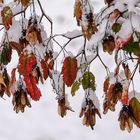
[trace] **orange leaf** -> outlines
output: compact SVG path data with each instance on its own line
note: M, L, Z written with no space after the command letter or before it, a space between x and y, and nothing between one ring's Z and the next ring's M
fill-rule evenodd
M24 82L25 80L27 90L32 99L36 101L40 99L41 93L37 86L35 85L37 84L36 79L34 76L30 75L26 76L24 76Z
M68 86L71 86L74 82L76 78L78 69L77 66L77 60L75 58L67 57L66 57L63 64L62 71L63 79L64 83Z
M77 21L77 25L80 26L80 23L82 16L81 1L79 0L77 0L75 3L74 12L74 16L75 16Z

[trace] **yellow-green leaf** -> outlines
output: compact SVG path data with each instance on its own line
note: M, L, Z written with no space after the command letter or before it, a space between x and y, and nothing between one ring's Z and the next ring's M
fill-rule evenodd
M80 82L76 81L72 86L71 91L71 95L74 96L76 92L79 88L81 84Z
M136 122L133 123L137 123L136 124L140 129L140 104L139 100L135 97L134 97L130 100L129 104L131 111L133 114L134 118Z

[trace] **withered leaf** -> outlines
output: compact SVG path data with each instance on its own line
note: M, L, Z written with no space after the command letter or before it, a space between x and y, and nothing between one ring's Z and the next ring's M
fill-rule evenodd
M5 6L7 7L4 7L2 11L1 10L2 21L6 30L8 30L12 24L13 13L10 7L9 6Z

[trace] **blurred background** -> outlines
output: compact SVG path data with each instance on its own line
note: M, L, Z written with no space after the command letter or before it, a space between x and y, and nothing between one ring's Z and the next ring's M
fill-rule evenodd
M53 93L49 79L44 85L40 85L40 87L42 94L41 100L37 102L31 101L32 107L31 109L27 108L24 113L17 114L13 111L13 107L11 102L11 98L6 98L6 100L0 99L0 140L133 140L140 140L140 131L138 128L134 128L130 134L126 131L122 132L119 127L118 116L119 111L122 105L118 104L117 109L115 113L110 112L106 115L102 115L102 119L97 118L96 125L93 131L89 128L82 125L82 119L79 118L79 114L82 100L84 94L83 90L79 90L74 97L69 96L70 104L75 111L76 112L68 112L66 117L62 118L58 115L57 110L57 100L55 99L56 95ZM54 33L62 33L76 29L81 29L77 25L76 21L73 16L73 8L75 0L40 0L47 15L51 17L54 24ZM96 93L100 100L102 109L103 94L102 87L105 76L105 71L100 63L97 60L92 67L92 71L96 77L97 88ZM97 13L104 5L104 0L92 0L93 6ZM70 44L71 48L80 47L81 43L79 40ZM12 65L16 65L17 60L15 55L13 58L15 63L11 64L8 68L10 70ZM113 68L113 66L110 62L110 57L104 60L108 64ZM48 30L49 26L44 19L43 23ZM70 88L68 88L66 93L70 94ZM38 5L36 8L38 14L39 13Z

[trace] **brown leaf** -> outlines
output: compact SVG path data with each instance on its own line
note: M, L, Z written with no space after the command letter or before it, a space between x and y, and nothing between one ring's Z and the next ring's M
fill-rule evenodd
M131 72L129 68L128 64L124 64L123 62L122 67L123 65L125 75L128 81L131 77Z
M17 52L19 56L20 55L24 48L21 44L17 43L18 42L11 41L10 43L9 41L9 45L13 50L14 48Z
M109 5L115 0L104 0L105 4L107 3Z
M123 130L128 129L126 130L130 133L133 128L133 122L132 117L133 117L129 106L128 105L124 105L121 111L120 112L118 121L120 122L120 129Z
M17 2L21 2L21 3L24 7L28 7L30 4L30 0L14 0L14 2L19 1Z
M26 34L26 40L32 44L33 44L33 45L37 43L37 41L40 43L42 43L41 30L39 28L38 29L36 25L31 25L29 26L28 26Z
M107 52L111 55L113 52L115 48L115 44L114 37L113 36L110 36L106 37L103 41L103 51L106 52Z

